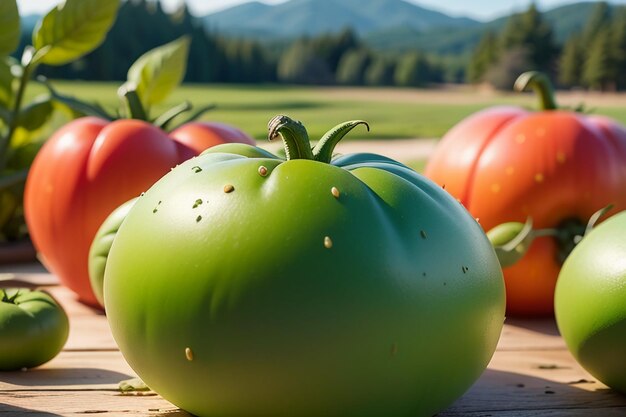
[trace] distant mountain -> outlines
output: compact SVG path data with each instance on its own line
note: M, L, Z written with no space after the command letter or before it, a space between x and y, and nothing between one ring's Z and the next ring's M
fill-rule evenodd
M478 43L486 31L500 31L505 25L510 16L504 16L488 22L481 22L463 17L453 17L401 0L291 0L274 6L256 2L247 3L202 17L207 26L227 35L250 37L260 40L292 39L300 36L336 32L350 25L372 48L398 51L417 49L438 54L455 55L469 53ZM597 2L585 1L542 11L543 15L552 25L556 41L561 44L572 34L581 30Z
M337 32L349 26L361 35L388 30L399 27L406 28L419 32L429 31L439 28L460 28L479 27L482 23L465 17L453 17L401 0L292 0L272 6L257 2L246 3L226 10L208 15L202 18L208 27L218 30L222 33L240 36L262 36L274 38L290 38L306 35L317 35L330 32Z
M437 28L424 32L405 27L392 28L367 34L364 37L364 41L374 48L381 49L406 50L412 48L416 48L424 51L442 54L462 54L471 51L478 43L484 34L488 31L498 32L504 28L510 16L506 16L484 23L478 26L446 28ZM555 39L558 44L563 44L569 36L582 30L596 3L592 2L582 2L563 6L542 12L543 17L552 25Z

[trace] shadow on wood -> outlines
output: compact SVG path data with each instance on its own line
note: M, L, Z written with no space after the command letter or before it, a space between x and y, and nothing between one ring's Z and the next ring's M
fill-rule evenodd
M0 403L0 414L10 416L30 416L47 417L51 417L62 416L59 414L51 413L42 411L34 410L23 408L13 406Z
M458 400L449 408L437 416L440 417L481 416L501 416L505 417L522 416L551 416L566 411L568 416L626 416L626 397L612 390L604 388L593 388L596 381L583 379L563 382L526 375L518 373L487 369L480 379L463 397ZM558 374L559 367L553 369L541 368L548 376L551 371Z
M43 386L49 387L60 386L79 386L92 385L113 384L117 385L120 381L131 378L131 376L122 373L104 369L90 368L36 368L25 371L5 372L0 372L0 382L10 384L17 386L34 387Z
M506 317L506 323L516 327L520 327L540 333L552 336L560 336L560 333L556 325L556 323L553 317L543 318L530 318Z

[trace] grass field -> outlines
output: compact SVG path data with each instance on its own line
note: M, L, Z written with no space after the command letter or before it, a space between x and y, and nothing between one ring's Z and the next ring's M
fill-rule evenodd
M272 86L264 85L183 85L166 102L153 109L152 114L156 116L165 109L188 99L196 107L213 102L217 107L203 116L203 120L213 120L234 124L260 140L266 138L268 120L277 114L286 114L303 122L308 129L311 139L315 140L336 124L347 120L360 119L368 121L372 132L357 127L346 139L428 138L439 138L455 124L472 113L490 106L508 104L536 108L538 100L531 94L482 92L470 89L434 90L400 89ZM559 93L557 99L563 105L574 106L583 102L596 113L608 115L626 124L626 95L608 94ZM96 83L56 81L54 85L60 92L90 101L97 101L110 110L119 106L116 91L120 83Z

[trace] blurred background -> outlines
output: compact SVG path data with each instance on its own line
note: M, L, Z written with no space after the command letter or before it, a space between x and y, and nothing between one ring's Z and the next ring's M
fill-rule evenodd
M179 0L127 0L122 3L117 19L104 44L88 55L66 66L51 68L41 67L40 72L53 79L124 80L130 64L145 51L186 34L193 35L185 81L201 83L280 83L326 85L423 87L447 84L478 84L508 91L518 74L530 68L547 72L559 87L613 91L626 89L626 2L526 1L493 2L489 1L373 0L302 0L251 2L240 0L221 1ZM33 27L42 15L60 1L51 0L20 1L19 6L23 21L22 47L27 44Z

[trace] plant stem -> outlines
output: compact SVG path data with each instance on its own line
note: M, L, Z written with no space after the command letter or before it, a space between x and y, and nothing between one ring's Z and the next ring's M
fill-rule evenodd
M126 107L127 113L127 118L137 119L145 121L148 121L148 116L146 110L143 106L139 97L136 91L133 86L129 86L125 84L118 90L118 94L124 103Z
M268 137L270 141L279 136L283 139L287 160L302 159L306 159L313 160L314 158L306 128L300 122L283 115L279 115L270 120L268 127L269 132Z
M345 135L358 125L363 124L369 132L369 126L366 121L358 120L341 123L330 130L322 137L313 150L314 159L321 162L330 163L333 155L334 148Z
M525 91L529 88L533 89L540 99L540 110L554 110L558 108L555 100L553 87L548 77L544 73L537 71L528 71L520 75L515 82L514 87L515 90L520 92Z
M8 150L10 146L12 138L18 126L19 115L26 87L33 69L32 60L26 58L26 61L23 65L23 70L19 82L14 104L11 112L11 116L7 133L5 137L0 138L0 172L4 170L8 161Z

